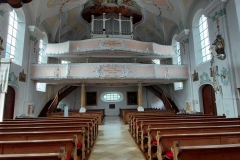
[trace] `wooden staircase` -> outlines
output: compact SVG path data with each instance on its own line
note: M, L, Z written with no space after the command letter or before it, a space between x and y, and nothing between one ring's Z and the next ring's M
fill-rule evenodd
M39 115L39 117L46 117L47 115L47 114L51 113L55 112L54 111L57 107L59 102L63 99L78 87L76 86L70 86L68 85L64 87L58 91L54 99L49 100L43 108Z
M179 112L179 110L175 103L169 98L165 95L162 89L157 86L147 86L144 88L146 88L156 96L161 99L163 103L167 110L176 111L174 112Z

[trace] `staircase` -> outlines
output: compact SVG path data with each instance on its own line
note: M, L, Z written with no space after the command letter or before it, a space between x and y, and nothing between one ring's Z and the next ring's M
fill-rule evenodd
M157 86L148 86L144 87L146 88L150 91L156 96L161 99L163 103L167 110L176 111L174 112L179 112L179 110L175 103L169 98L165 95L162 89Z
M68 85L64 87L58 91L54 99L49 100L43 108L39 115L39 117L46 117L47 115L47 114L51 113L55 112L54 111L57 107L59 102L63 99L78 87L76 86L70 86Z

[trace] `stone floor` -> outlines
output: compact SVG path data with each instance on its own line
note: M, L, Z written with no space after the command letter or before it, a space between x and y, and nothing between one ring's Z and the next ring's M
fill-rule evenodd
M119 117L105 117L104 125L100 125L99 128L99 135L93 149L89 158L89 160L145 160L145 159L140 150L136 144L128 131L128 125L124 125L122 121Z

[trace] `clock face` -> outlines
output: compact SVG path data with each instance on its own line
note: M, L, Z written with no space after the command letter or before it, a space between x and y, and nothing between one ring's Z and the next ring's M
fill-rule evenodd
M221 71L221 76L220 74L221 78L221 81L224 87L225 86L229 86L230 82L230 78L229 71L225 68L223 67Z

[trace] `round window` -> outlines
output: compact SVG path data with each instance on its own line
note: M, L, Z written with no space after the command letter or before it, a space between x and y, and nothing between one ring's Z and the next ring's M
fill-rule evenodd
M119 102L123 100L123 94L119 92L105 92L101 94L101 100L105 102Z

